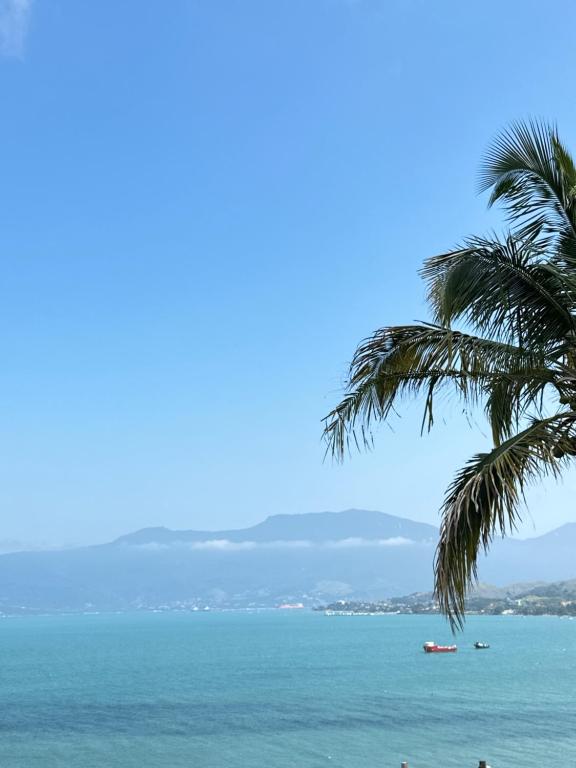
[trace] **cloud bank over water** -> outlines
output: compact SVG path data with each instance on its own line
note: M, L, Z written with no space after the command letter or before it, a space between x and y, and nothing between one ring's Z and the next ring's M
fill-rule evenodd
M282 540L265 542L245 541L237 542L226 539L217 539L201 541L187 542L180 541L168 543L149 542L144 544L128 545L137 549L151 552L158 551L178 550L193 551L234 552L265 550L337 550L359 548L389 548L421 546L427 544L402 537L395 537L384 539L367 539L354 537L338 540L330 540L323 542L316 542L308 540Z

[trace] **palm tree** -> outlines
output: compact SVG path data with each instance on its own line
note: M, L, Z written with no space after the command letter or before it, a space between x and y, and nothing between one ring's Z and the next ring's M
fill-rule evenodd
M518 522L526 486L547 476L558 476L576 454L576 166L554 127L540 122L517 123L500 135L489 150L481 169L481 191L491 190L489 205L500 202L506 210L510 228L504 237L471 237L455 250L426 260L421 272L426 283L432 322L381 328L359 345L350 364L343 400L326 416L324 434L330 453L342 460L350 448L371 448L373 425L387 420L402 398L421 395L424 401L423 429L433 426L435 396L442 390L462 400L465 408L482 405L492 431L493 449L473 456L456 475L444 498L439 542L435 559L435 595L453 627L462 627L466 591L477 578L478 553L487 551L495 534L506 535Z

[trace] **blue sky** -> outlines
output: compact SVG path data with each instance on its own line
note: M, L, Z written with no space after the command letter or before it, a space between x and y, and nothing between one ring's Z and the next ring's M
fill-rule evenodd
M1 537L48 543L97 542L146 525L213 529L254 524L270 513L365 507L435 523L444 488L467 456L489 444L481 421L472 430L453 406L432 436L419 438L420 406L411 407L393 429L382 428L375 453L355 456L342 467L323 462L320 419L336 401L355 343L379 326L427 317L417 271L422 259L501 223L474 191L478 163L491 137L512 120L534 115L556 120L566 141L576 149L576 106L569 94L576 70L572 42L576 10L571 2L421 2L417 0L165 0L82 3L72 0L0 0L1 171L0 176L0 440ZM563 486L534 491L525 533L547 530L576 516L572 509L576 480L569 476Z

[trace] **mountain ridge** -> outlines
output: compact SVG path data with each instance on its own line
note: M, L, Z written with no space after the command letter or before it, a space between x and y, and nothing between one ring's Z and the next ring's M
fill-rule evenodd
M109 543L71 549L0 554L0 612L27 611L56 612L90 610L191 609L209 605L215 608L249 608L272 607L282 603L302 603L310 607L339 599L375 600L429 591L433 582L433 561L438 533L435 527L390 514L364 510L346 510L342 512L309 513L298 515L273 515L249 528L221 531L173 531L164 527L143 528ZM523 540L496 540L487 558L482 557L479 564L481 581L496 585L568 581L575 577L576 523L542 536Z
M325 541L359 537L384 539L398 537L419 540L436 539L439 530L431 525L372 510L349 509L339 512L304 513L295 515L286 514L270 515L261 522L246 528L211 531L190 530L175 530L164 527L151 527L142 529L115 539L111 544L136 544L218 540L268 542L282 540L293 540Z

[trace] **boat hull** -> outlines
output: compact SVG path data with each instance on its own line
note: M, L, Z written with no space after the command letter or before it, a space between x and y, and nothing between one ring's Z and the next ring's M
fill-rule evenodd
M457 651L457 646L453 645L449 646L429 645L425 645L423 650L427 653L453 653Z

